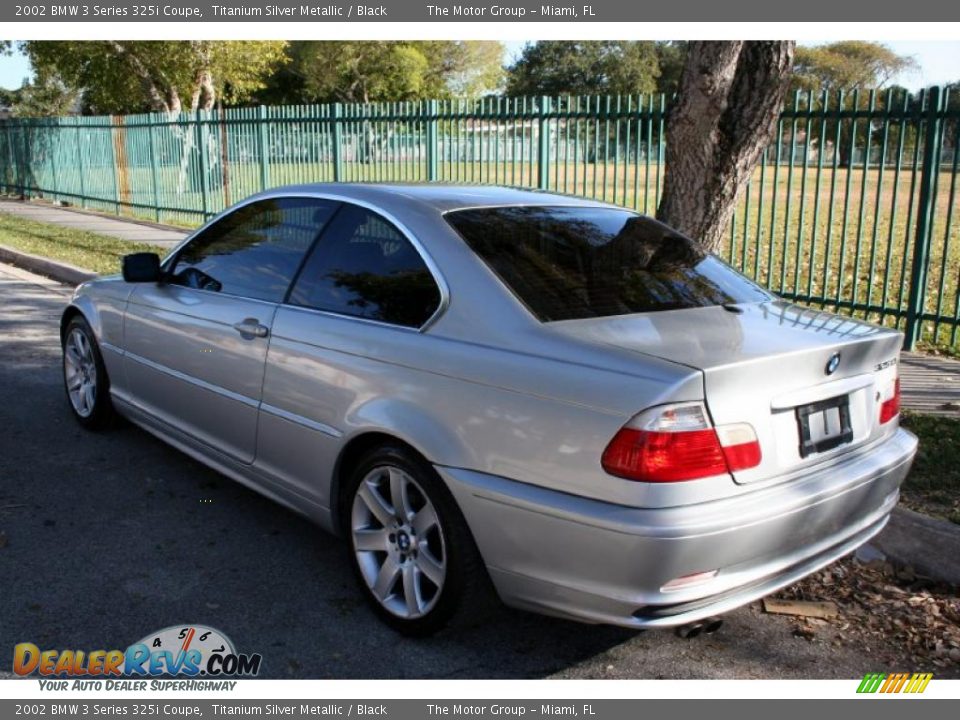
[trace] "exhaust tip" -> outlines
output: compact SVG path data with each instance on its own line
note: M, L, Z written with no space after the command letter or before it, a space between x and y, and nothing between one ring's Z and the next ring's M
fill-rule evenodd
M718 617L712 617L705 620L702 632L708 635L716 633L723 625L723 619Z
M683 639L691 639L702 635L710 635L715 633L720 629L723 624L723 620L718 617L710 617L703 620L696 621L683 625L677 627L675 632L677 636Z
M679 626L676 630L676 635L683 639L691 639L700 635L704 626L702 622L698 621Z

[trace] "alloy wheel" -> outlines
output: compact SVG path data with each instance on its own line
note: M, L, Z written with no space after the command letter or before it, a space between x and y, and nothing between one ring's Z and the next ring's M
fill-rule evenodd
M82 418L88 418L94 413L97 389L97 367L92 345L83 331L76 327L69 332L64 349L64 369L67 391L73 409Z
M412 619L423 617L433 609L441 595L447 573L447 556L443 529L435 507L423 489L406 471L390 464L371 469L360 483L354 496L351 512L351 527L353 547L362 576L373 595L383 608L399 618Z

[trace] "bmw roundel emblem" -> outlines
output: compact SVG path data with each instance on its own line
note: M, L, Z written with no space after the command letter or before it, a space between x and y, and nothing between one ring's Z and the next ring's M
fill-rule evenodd
M835 352L829 359L826 365L825 369L826 375L832 375L837 369L840 363L841 355L839 352Z

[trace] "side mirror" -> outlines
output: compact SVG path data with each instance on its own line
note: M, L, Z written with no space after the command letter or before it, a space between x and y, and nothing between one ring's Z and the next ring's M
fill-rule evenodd
M158 282L161 278L160 259L156 253L142 252L125 255L122 260L122 275L125 282L136 283Z

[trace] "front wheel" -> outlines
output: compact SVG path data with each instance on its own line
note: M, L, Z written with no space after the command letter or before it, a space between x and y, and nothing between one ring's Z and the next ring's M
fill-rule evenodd
M349 532L350 560L362 587L380 617L400 633L419 636L433 633L448 622L469 597L481 594L486 572L472 537L451 495L429 464L402 446L383 446L367 454L351 475L343 509L343 528Z
M64 337L63 354L63 370L65 390L74 416L83 426L89 429L98 430L107 427L113 419L114 412L109 395L109 382L104 364L94 335L89 325L84 318L78 316L69 321Z

